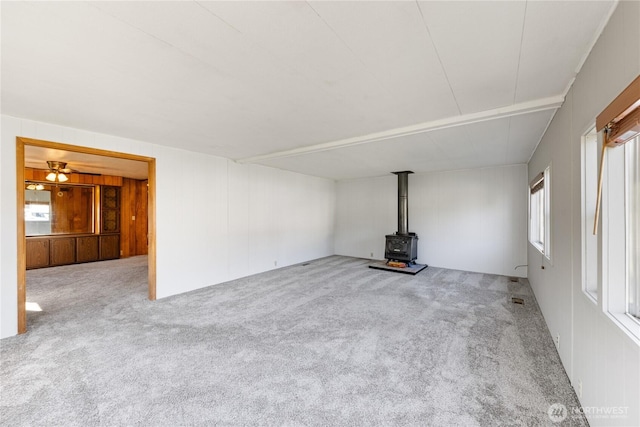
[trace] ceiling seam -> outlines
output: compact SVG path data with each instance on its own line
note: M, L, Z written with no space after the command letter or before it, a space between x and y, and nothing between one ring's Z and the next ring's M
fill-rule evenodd
M91 2L86 3L103 13L122 23L143 33L148 36L153 38L158 41L171 47L180 50L177 47L166 41L140 28L135 26L119 17L103 9Z
M218 15L216 13L205 7L197 1L195 1L196 4L240 34L245 37L248 42L266 52L278 61L277 66L284 70L288 70L301 77L311 86L319 90L328 97L344 105L345 101L336 96L321 85L315 82L301 69L288 63L281 56L274 52L267 46L250 34L245 33L236 28ZM343 44L353 53L351 49L324 20L311 5L307 4L310 8ZM356 56L356 57L362 65L362 61ZM204 64L208 65L205 61Z
M166 45L202 65L206 68L212 70L212 72L218 75L231 80L238 80L235 76L226 73L216 66L208 61L204 60L165 40L111 13L91 3L92 7L109 16L115 20L148 36ZM227 22L216 14L205 7L195 0L194 2L197 6L208 12L208 14L221 22L225 25L244 37L247 37L246 34L240 31L232 25ZM270 50L259 44L260 47L276 57ZM243 105L235 102L238 108L242 109ZM207 146L208 150L211 147Z
M418 0L415 0L416 5L420 14L423 24L433 48L439 63L443 72L448 85L452 96L459 114L462 114L462 112L449 78L438 50L436 46L427 24L423 13Z
M523 17L522 22L522 26L520 42L518 59L516 69L516 75L513 98L513 103L516 104L518 86L519 82L519 75L522 56L524 35L525 31L528 1L529 0L525 1Z
M194 3L204 10L207 13L213 16L233 30L240 34L244 34L244 33L225 20L214 12L209 9L205 7L198 1L194 1Z
M207 62L206 62L175 45L149 32L142 29L119 17L93 4L90 5L103 13L109 16L125 25L130 27L160 42L170 47L194 60L203 65L214 70L217 73L222 76L226 75L218 68Z
M391 93L387 87L379 81L375 74L370 71L370 67L362 61L362 60L349 45L337 32L320 14L307 0L305 3L331 31L350 52L380 86L385 88L385 91Z

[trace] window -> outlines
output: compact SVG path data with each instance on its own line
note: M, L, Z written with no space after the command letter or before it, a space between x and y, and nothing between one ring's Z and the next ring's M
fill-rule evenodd
M601 220L598 225L601 235L599 241L599 252L602 304L603 311L630 337L640 346L640 98L640 75L598 116L596 129L603 137L602 165L601 188Z
M598 299L598 235L593 233L596 204L598 173L598 135L594 126L583 138L582 151L582 270L583 291L596 303Z
M25 232L27 236L36 235L44 235L51 234L51 220L50 215L51 191L43 190L35 190L25 189Z
M550 191L550 167L547 167L544 172L537 175L530 183L529 224L529 242L550 260Z
M640 264L639 232L640 222L640 187L639 183L640 167L638 155L638 137L622 147L607 149L606 169L602 202L602 278L603 294L606 298L603 308L616 322L627 333L640 343L640 303L638 299L640 292L639 268Z

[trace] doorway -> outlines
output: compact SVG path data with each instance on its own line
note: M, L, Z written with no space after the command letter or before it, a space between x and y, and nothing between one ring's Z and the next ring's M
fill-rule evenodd
M103 157L105 160L112 159L118 159L126 161L144 162L147 166L148 184L148 200L146 213L148 240L147 246L148 254L148 300L156 300L156 209L155 205L156 195L156 169L155 158L111 151L47 141L21 137L16 137L16 144L17 220L17 232L18 240L17 244L18 256L17 274L18 296L18 334L27 332L26 285L27 251L25 217L25 148L38 147L48 149Z

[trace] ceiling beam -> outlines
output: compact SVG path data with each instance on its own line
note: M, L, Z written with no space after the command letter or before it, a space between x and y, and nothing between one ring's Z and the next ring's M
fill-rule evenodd
M400 137L471 124L548 110L558 109L564 101L564 96L554 96L489 110L431 121L369 134L365 135L322 143L245 158L236 159L236 163L245 164L258 163L265 160L289 157L331 150L396 138Z

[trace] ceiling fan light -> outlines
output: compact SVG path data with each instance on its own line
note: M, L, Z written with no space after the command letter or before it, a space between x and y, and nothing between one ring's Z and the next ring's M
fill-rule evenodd
M44 190L45 186L42 183L28 182L26 184L26 189L29 190L34 190L39 191Z
M55 182L56 180L56 175L58 175L54 172L50 172L46 177L45 179L49 181Z
M68 181L68 177L64 174L59 172L57 177L59 182L64 182Z
M40 191L44 189L45 188L43 184L39 183L35 183L31 182L33 183L28 183L26 187L27 190L33 190Z

